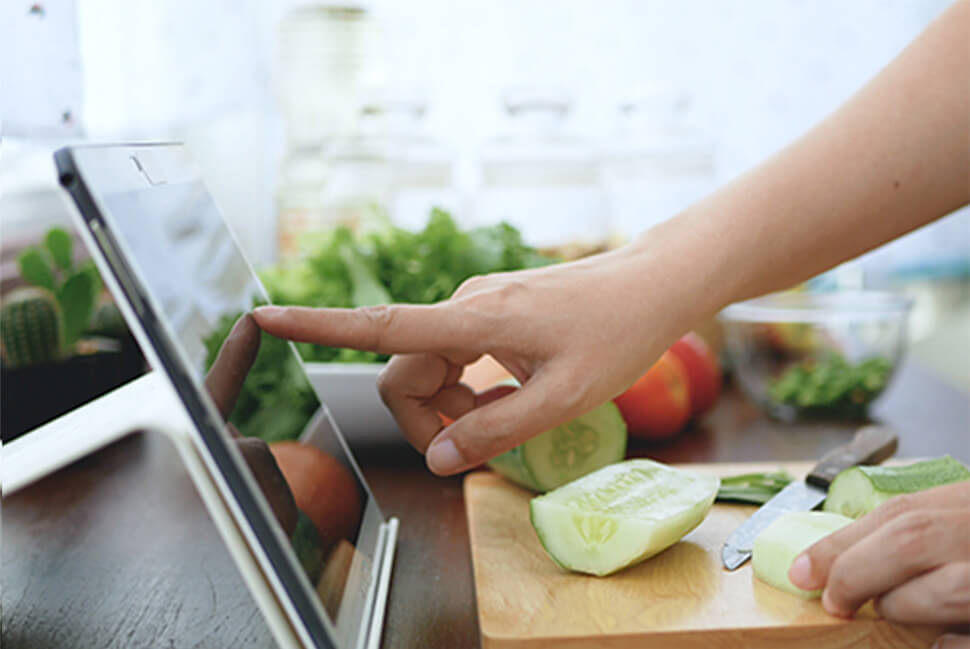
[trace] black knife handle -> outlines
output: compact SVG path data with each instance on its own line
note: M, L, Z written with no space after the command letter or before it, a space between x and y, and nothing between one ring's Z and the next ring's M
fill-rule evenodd
M878 464L892 456L896 451L898 444L898 438L890 429L880 426L867 426L860 429L849 443L832 450L824 456L806 477L807 483L827 490L834 478L843 470L856 465Z

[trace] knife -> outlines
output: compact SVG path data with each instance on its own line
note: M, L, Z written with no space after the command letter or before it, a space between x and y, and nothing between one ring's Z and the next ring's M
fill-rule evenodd
M732 533L722 548L722 563L727 570L734 570L746 562L751 556L754 540L769 524L785 513L811 510L823 502L832 481L841 471L856 465L878 464L895 454L898 443L897 436L888 428L877 426L868 426L860 429L848 444L835 448L824 456L806 477L804 481L792 482L762 506Z

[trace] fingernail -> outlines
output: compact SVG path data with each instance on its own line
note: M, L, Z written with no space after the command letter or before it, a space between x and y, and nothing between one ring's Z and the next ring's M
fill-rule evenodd
M811 590L817 587L813 582L811 560L807 554L802 554L795 559L790 568L788 575L791 582L796 586L804 590Z
M261 306L254 309L254 313L265 319L274 318L280 316L285 311L284 307L275 306L269 305L271 306Z
M431 445L426 454L426 460L428 465L432 472L439 475L447 475L455 472L463 466L464 462L453 441L449 439L445 439Z

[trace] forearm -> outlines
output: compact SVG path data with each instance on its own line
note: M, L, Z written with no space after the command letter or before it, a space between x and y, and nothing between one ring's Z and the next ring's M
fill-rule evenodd
M665 273L681 282L682 294L693 298L680 313L686 319L703 317L732 302L791 286L944 215L970 200L970 1L961 0L939 18L874 79L832 115L787 148L666 223L644 234L634 245L647 251L645 257L662 258Z

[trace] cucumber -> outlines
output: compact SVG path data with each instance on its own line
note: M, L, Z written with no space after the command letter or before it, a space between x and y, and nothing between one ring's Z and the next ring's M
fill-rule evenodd
M564 569L600 576L605 576L656 554L677 542L704 519L712 505L720 483L718 478L677 469L647 459L634 459L608 466L541 496L532 499L530 505L531 521L541 543L552 559Z
M830 486L823 510L829 512L835 512L853 518L857 518L870 512L883 502L897 495L916 492L951 483L970 479L970 470L960 462L948 455L943 457L898 467L872 466L857 466L840 472Z
M627 444L627 428L618 408L610 401L594 410L567 423L545 432L494 458L487 463L489 467L513 482L537 492L546 492L624 458Z
M754 542L752 550L752 563L755 576L765 583L784 591L807 599L820 597L822 590L806 591L798 588L788 579L788 573L795 558L813 544L837 530L853 522L851 518L838 514L826 512L809 511L787 513L775 520L758 535Z

